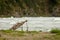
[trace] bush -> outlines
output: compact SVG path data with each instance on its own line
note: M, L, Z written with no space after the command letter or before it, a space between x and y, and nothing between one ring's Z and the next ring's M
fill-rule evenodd
M49 32L54 33L60 33L60 30L58 29L53 29Z

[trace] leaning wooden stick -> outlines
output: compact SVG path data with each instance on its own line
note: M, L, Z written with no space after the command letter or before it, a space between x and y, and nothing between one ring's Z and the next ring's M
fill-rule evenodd
M9 29L11 30L15 30L21 26L26 22L28 21L26 20L20 23L16 23L16 24L12 26L13 27Z

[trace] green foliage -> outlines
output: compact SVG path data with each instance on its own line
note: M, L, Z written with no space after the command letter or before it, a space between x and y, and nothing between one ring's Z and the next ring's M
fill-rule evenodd
M36 33L40 33L36 31L29 31L26 33L31 33L35 34Z
M56 11L55 10L57 10L57 7L59 3L58 2L57 0L48 0L48 11L52 16L58 16L60 14L56 13ZM56 8L56 9L53 8ZM55 14L58 14L58 15ZM53 9L54 9L54 10Z
M6 35L15 36L27 36L24 34L29 34L33 35L38 33L40 32L34 31L18 31L6 30L0 30L0 32L1 32Z
M49 11L50 13L55 6L56 5L60 4L60 1L58 0L0 0L0 17L1 15L8 16L12 16L16 17L16 13L15 15L16 11L18 15L23 16L33 16L31 17L38 16L44 16L45 15L46 16L50 16L50 14ZM48 4L48 5L47 6L47 4ZM46 13L47 12L49 13ZM13 13L14 13L14 14L13 15ZM27 15L24 15L25 14ZM42 15L42 14L43 14L44 15ZM52 17L52 14L51 15ZM48 15L48 14L49 14L49 15Z
M5 33L3 34L8 34L12 36L25 36L24 33L26 32L22 31L18 31L6 30L0 30L0 32Z
M49 32L54 33L60 33L60 30L58 29L53 29Z
M0 32L9 33L15 32L11 30L0 30Z

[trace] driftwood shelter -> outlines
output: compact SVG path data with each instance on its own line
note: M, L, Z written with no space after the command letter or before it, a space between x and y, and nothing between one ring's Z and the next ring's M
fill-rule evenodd
M13 27L9 29L11 30L15 30L21 26L26 22L28 21L26 20L20 23L16 23L16 24L12 26Z

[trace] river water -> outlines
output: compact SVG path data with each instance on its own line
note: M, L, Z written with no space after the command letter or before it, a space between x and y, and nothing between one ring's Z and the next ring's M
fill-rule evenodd
M60 26L60 17L23 17L21 18L0 18L0 30L6 30L10 28L15 24L18 22L20 22L20 23L26 20L27 20L27 22L23 24L20 28L19 28L15 30L20 30L18 31L22 30L22 27L24 31L26 31L28 27L28 31L40 31L41 30L45 32L47 31L47 32L54 28L58 28L59 30Z

